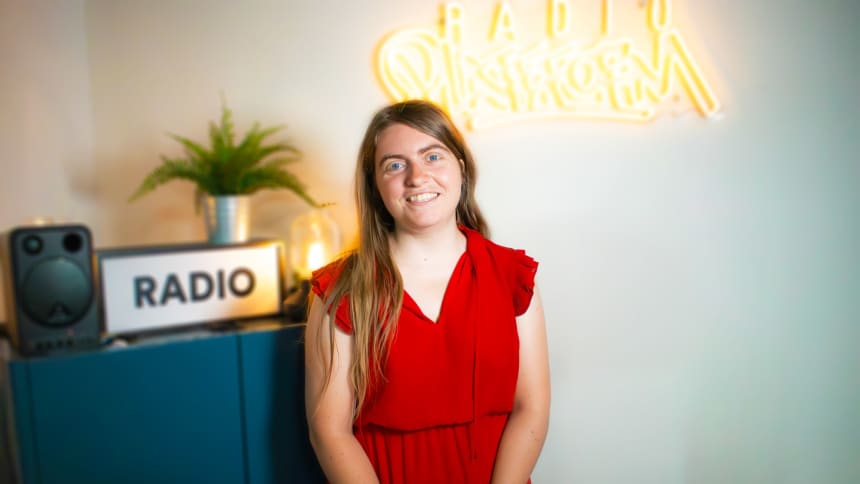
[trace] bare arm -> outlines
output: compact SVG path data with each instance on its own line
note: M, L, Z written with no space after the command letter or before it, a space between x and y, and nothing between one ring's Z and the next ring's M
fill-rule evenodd
M379 483L376 474L367 456L352 432L352 412L355 402L348 376L348 370L352 354L352 336L339 330L334 330L334 348L330 344L331 324L322 304L317 298L313 298L307 324L305 342L305 403L311 443L324 472L330 483ZM329 383L325 388L325 367L333 350L334 355ZM320 346L318 337L324 342Z
M517 327L520 341L519 360L519 370L515 393L513 409L503 432L493 472L492 484L510 483L523 484L527 482L540 454L548 429L550 398L550 385L547 340L543 310L537 286L530 305L527 311L517 319Z

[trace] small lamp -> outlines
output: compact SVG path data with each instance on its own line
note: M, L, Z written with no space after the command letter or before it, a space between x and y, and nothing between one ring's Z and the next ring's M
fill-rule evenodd
M284 311L287 319L295 322L305 321L307 313L307 305L312 272L330 262L340 253L340 231L336 222L328 214L324 206L297 217L290 226L290 234L289 250L290 258L290 267L293 273L295 286L284 303Z

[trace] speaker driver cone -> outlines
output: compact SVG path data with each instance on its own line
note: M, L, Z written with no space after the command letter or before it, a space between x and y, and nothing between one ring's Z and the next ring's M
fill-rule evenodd
M26 274L23 284L22 308L36 323L51 326L64 326L76 323L86 312L92 299L92 286L86 273L72 261L64 257L56 257L38 263Z

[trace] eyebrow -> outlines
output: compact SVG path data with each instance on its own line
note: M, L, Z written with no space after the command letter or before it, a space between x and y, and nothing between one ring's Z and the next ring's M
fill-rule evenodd
M440 143L433 143L418 150L418 154L423 154L427 152L436 149L440 149L452 153L450 149ZM406 158L402 155L398 154L384 154L380 159L376 165L380 166L386 161L390 159L399 159Z

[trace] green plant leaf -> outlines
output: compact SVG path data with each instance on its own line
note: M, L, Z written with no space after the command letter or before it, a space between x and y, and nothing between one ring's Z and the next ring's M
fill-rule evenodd
M176 179L184 179L197 183L205 191L209 186L209 180L205 173L201 172L198 166L184 159L171 159L163 158L162 164L149 174L143 181L135 193L130 197L130 201L135 200L152 191L159 186L169 181Z
M220 123L210 122L208 131L209 147L181 135L168 134L184 147L185 158L167 158L162 155L162 164L150 173L129 200L134 200L152 191L162 184L175 179L184 179L195 183L195 192L218 195L250 194L262 189L288 189L313 206L319 206L309 195L304 185L291 173L285 170L283 166L301 159L301 151L284 141L266 142L268 138L284 128L283 126L262 127L256 122L236 145L232 112L222 100ZM199 196L195 195L195 200L199 200Z
M287 189L293 192L312 206L317 207L320 205L307 193L306 186L294 175L280 168L279 164L268 164L268 163L250 170L243 174L240 180L240 185L241 193L252 193L264 189Z
M183 145L189 157L189 160L198 163L209 158L211 155L203 146L186 137L170 133L169 136Z
M259 123L255 123L246 135L240 144L236 149L237 153L253 153L258 152L263 141L269 136L282 129L282 126L274 126L269 128L263 129L260 128Z
M220 124L213 122L209 122L209 135L212 148L212 154L215 160L224 163L230 163L234 149L234 125L232 119L232 111L223 103L222 108Z
M299 161L299 158L295 157L280 157L276 158L271 158L266 161L266 165L269 166L277 167L279 168Z

